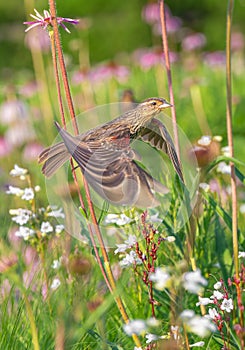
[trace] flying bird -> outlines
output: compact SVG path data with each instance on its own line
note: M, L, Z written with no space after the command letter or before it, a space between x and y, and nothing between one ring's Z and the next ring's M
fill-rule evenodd
M160 182L155 179L138 164L138 155L131 147L132 140L141 140L149 144L158 150L165 152L170 159L175 170L182 182L184 181L180 163L171 137L165 126L159 120L155 118L162 110L172 105L162 98L149 98L113 120L98 126L88 131L77 136L73 136L63 129L56 122L55 124L63 141L43 150L39 156L39 163L44 163L42 169L43 174L49 178L68 160L73 157L82 171L85 178L93 189L104 199L112 204L121 205L127 205L139 207L153 207L159 204L158 200L154 197L154 191L163 193L167 190Z

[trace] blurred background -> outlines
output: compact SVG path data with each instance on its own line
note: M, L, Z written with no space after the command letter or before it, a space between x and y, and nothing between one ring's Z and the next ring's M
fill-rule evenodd
M73 30L72 38L63 34L64 48L72 57L74 63L78 63L78 58L74 53L74 44L70 41L76 37L79 40L86 39L89 50L90 63L95 63L106 59L110 59L120 52L131 52L138 48L151 46L156 43L160 44L160 38L152 37L152 27L142 19L142 8L149 2L141 0L119 2L115 0L104 1L98 0L82 3L76 0L71 0L67 2L57 1L57 10L59 16L85 19L78 30ZM0 2L0 27L1 53L0 60L1 76L15 72L22 68L31 69L31 56L26 48L23 21L30 20L29 13L33 13L34 6L41 12L49 6L47 1L41 0L36 3L30 0L20 1L11 0ZM181 36L183 37L186 31L202 32L207 37L206 50L223 50L225 46L225 24L226 2L208 0L202 1L187 0L185 1L165 1L170 7L173 15L181 19ZM245 10L245 0L240 0L235 3L233 19L234 27L244 32L245 24L244 20ZM181 48L180 40L177 44L177 49Z
M161 32L158 3L154 1L127 0L120 2L114 0L106 1L96 0L88 2L71 0L67 2L57 1L57 16L80 19L79 25L67 24L71 34L60 28L62 42L72 93L77 114L99 105L120 101L141 100L153 96L169 97L161 43ZM34 7L43 16L43 10L48 9L48 2L43 0L36 2L29 0L21 1L9 0L0 2L0 38L1 44L0 67L0 140L1 184L4 192L10 182L9 173L15 163L31 169L32 173L41 185L44 180L36 160L41 150L52 142L57 134L53 124L54 119L59 121L60 117L48 33L39 26L26 32L27 26L23 22L32 20L30 13L34 14ZM226 2L214 1L177 0L166 2L167 27L178 123L192 143L198 147L197 156L202 158L198 162L204 166L227 148L225 115L226 109L225 60L226 12ZM235 141L235 153L241 160L245 160L244 138L245 120L244 30L245 0L235 2L233 19L232 42L234 133ZM208 142L198 141L205 135L209 135ZM102 123L115 116L105 115Z

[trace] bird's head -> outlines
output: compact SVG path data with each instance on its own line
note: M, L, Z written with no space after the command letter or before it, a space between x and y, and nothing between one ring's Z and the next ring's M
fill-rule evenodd
M139 104L137 107L140 111L141 116L146 118L149 120L159 113L164 109L172 106L171 104L164 99L162 98L148 98L148 99Z

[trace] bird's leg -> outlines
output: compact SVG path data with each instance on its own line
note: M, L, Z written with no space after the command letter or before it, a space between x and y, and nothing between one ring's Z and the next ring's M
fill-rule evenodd
M79 167L79 165L78 165L74 167L73 165L72 170L73 171L74 171L78 169Z

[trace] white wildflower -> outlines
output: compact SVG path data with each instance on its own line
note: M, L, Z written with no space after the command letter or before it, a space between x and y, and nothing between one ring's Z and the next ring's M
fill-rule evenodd
M166 239L165 240L169 242L174 242L176 240L175 236L168 236L164 238Z
M173 336L174 340L177 340L179 338L178 334L179 330L179 326L177 326L171 325L170 330L171 328L171 333Z
M41 188L39 185L36 185L34 188L35 192L40 192Z
M162 221L162 219L158 217L159 215L158 211L157 213L154 214L150 216L148 220L146 220L153 223L157 223L157 222L161 223Z
M60 259L58 260L54 260L51 266L53 269L58 269L61 265L61 263Z
M192 293L197 294L204 288L202 287L207 285L207 281L201 274L200 270L198 268L197 270L192 272L188 272L183 275L183 284L185 289Z
M130 253L128 254L126 254L125 258L122 259L119 263L122 268L130 266L134 264L138 265L143 263L142 262L138 257L137 255L134 251L130 251Z
M129 246L127 247L131 247L134 246L137 242L137 237L134 235L129 235L127 240L125 240L125 243Z
M214 137L213 135L213 140L219 142L221 142L223 139L224 138L220 135L215 135Z
M117 248L114 252L114 254L122 253L126 251L128 249L128 245L124 243L122 244L116 244Z
M209 318L213 320L219 316L219 315L216 309L214 308L209 308L208 313L209 314L204 316L208 318Z
M159 336L151 333L149 333L145 335L146 339L147 339L146 342L148 344L152 342L157 341L159 338Z
M51 224L48 222L42 222L41 227L41 229L40 229L42 233L43 234L44 234L48 233L53 232L53 228Z
M220 162L217 167L217 172L224 174L231 174L231 169L230 165L229 165L224 162Z
M52 290L56 290L61 284L60 280L58 278L54 278L54 281L53 279L52 283L50 287Z
M205 343L204 341L200 341L193 344L191 344L189 345L190 349L192 347L202 347L206 344Z
M132 219L131 219L124 214L108 214L105 218L104 223L107 224L116 224L120 226L126 225L132 221Z
M213 287L215 287L213 288L217 290L220 289L222 287L222 283L219 281L215 283Z
M10 185L8 188L9 189L5 192L8 194L12 194L15 195L19 197L22 195L23 195L23 190L17 187L13 186Z
M61 218L65 218L65 214L63 212L62 208L55 210L53 210L46 215L50 217Z
M124 331L127 335L132 336L132 334L135 334L139 335L144 332L147 328L146 323L144 320L139 319L135 319L135 320L130 321L126 324L123 327Z
M221 307L220 305L221 310L225 311L229 313L231 312L232 309L233 311L233 302L231 298L229 299L224 298L224 300L222 302Z
M214 301L209 298L203 298L199 296L199 302L195 304L197 305L195 306L205 305L209 305L207 304L214 303L212 302Z
M182 311L180 315L180 318L185 322L194 317L195 316L195 312L193 310L187 309L183 311Z
M15 164L14 167L15 168L10 171L10 175L14 177L18 177L26 175L28 172L28 170L20 167L19 166Z
M161 322L154 317L149 318L146 322L147 326L152 327L156 327L160 326Z
M231 156L230 147L228 146L224 146L226 147L222 147L221 150L222 154L227 157L230 157Z
M224 298L224 295L220 292L216 290L212 293L214 294L209 298L214 299L220 300Z
M181 314L180 316L190 331L201 337L205 337L209 335L211 331L213 333L216 329L215 325L208 318L197 315L192 311L194 310L184 310Z
M245 251L239 251L238 258L245 258Z
M239 209L241 214L245 214L245 204L242 204Z
M10 209L9 213L12 215L17 215L13 217L12 216L12 220L18 224L18 225L22 225L26 224L29 220L32 213L31 211L20 208L18 209Z
M196 142L201 146L206 146L210 145L211 141L212 140L210 135L204 135Z
M23 238L24 240L28 240L31 236L35 235L35 231L27 227L21 226L20 226L18 230L15 233L16 236L19 237Z
M201 183L200 182L199 187L206 192L207 192L211 189L210 188L209 184L205 183Z
M137 237L134 235L129 235L127 240L125 240L125 243L120 244L116 244L117 248L114 252L114 254L121 253L125 252L125 251L133 246L137 243Z
M61 225L56 225L55 228L55 232L56 234L60 234L64 229L64 225L60 224Z
M29 221L30 217L28 215L24 214L21 215L13 217L12 218L13 221L17 223L17 224L21 226L25 224Z
M34 192L32 188L25 188L24 191L23 195L20 197L24 200L25 200L29 201L33 199L34 197Z
M170 279L170 275L169 274L166 270L166 269L158 267L158 268L155 269L155 272L151 273L150 272L149 279L150 281L155 282L155 288L159 290L163 290L167 285Z

